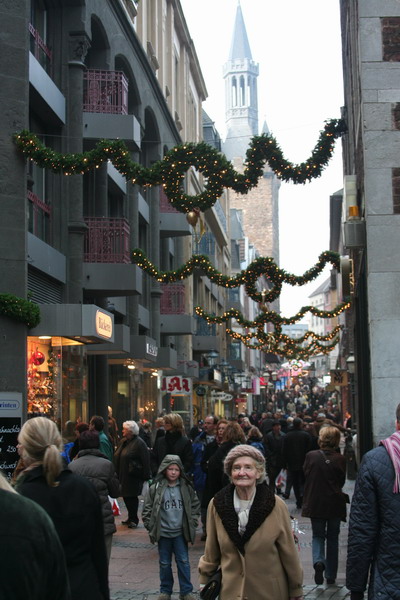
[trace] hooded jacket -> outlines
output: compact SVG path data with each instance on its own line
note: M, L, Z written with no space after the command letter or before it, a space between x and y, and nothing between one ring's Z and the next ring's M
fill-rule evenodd
M400 582L400 543L399 539L400 523L400 493L393 493L395 470L390 457L384 446L379 446L364 455L359 471L350 510L346 575L346 587L353 592L363 593L366 589L369 577L368 598L383 600L399 598Z
M197 524L200 512L200 503L196 493L190 481L184 473L182 461L177 455L168 454L164 458L158 469L157 475L150 487L145 498L142 514L142 520L145 527L148 530L151 543L156 543L160 538L161 508L164 493L168 485L168 481L165 476L165 470L172 464L177 464L181 471L180 480L180 488L184 509L184 513L182 533L186 541L194 543Z

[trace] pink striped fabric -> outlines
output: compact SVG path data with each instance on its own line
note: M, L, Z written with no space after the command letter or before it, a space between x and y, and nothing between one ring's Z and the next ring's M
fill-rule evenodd
M381 443L386 449L392 461L394 467L395 473L395 478L393 490L393 493L400 493L400 432L397 431L389 437L382 441Z

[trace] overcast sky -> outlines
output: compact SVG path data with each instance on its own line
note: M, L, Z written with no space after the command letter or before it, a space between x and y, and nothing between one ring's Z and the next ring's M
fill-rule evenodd
M253 60L259 63L258 92L259 122L260 131L265 119L271 133L276 137L287 159L293 162L303 162L308 158L327 119L339 118L343 96L339 4L337 0L240 0ZM321 177L305 185L282 184L280 191L280 267L299 276L316 263L320 252L329 249L329 195L342 188L341 142L339 141L333 158ZM225 140L225 101L222 69L229 55L238 0L180 0L196 50L208 92L204 108L215 124L221 136ZM304 305L309 303L308 297L329 274L327 269L323 276L302 288L285 287L281 297L281 313L285 316L292 316Z

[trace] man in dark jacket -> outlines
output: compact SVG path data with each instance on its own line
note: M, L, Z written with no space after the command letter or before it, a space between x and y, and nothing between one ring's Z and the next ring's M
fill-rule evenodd
M346 577L346 586L351 592L351 600L362 600L368 583L368 598L384 600L399 598L400 582L400 544L399 540L400 522L400 403L396 410L396 432L381 442L379 446L365 454L360 466L351 507L349 526Z
M38 504L11 491L0 489L0 597L16 600L71 600L70 591L64 553L58 536L52 521L45 511Z
M283 456L288 473L292 478L294 494L295 494L297 508L301 508L304 484L304 477L303 466L306 454L311 448L311 436L303 428L303 422L301 418L297 417L293 419L293 428L286 433L283 444Z
M280 488L276 488L275 482L280 472L284 467L283 446L285 435L281 430L281 425L279 421L274 421L271 431L264 437L264 445L266 449L266 457L270 490L271 489L274 493L280 494L281 492Z

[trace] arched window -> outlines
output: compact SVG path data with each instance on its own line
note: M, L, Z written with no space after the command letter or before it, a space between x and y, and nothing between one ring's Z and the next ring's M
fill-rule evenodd
M232 80L232 94L231 103L232 107L236 107L237 105L237 82L236 77L233 77Z
M245 81L243 76L241 76L240 79L239 104L240 106L244 106L245 104Z

